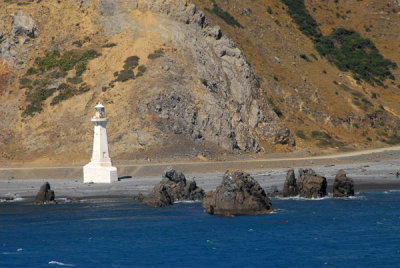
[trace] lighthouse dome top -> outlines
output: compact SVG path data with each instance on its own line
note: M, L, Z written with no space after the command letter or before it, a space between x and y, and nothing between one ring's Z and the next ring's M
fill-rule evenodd
M99 102L98 103L95 107L96 111L98 108L103 108L104 110L104 106Z

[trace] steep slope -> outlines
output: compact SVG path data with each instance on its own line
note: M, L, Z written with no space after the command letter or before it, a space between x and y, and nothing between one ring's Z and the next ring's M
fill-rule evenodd
M340 71L336 66L328 62L327 58L319 55L312 40L301 31L291 15L287 3L300 4L304 1L292 1L266 0L258 1L194 0L204 10L212 22L220 25L223 31L234 39L245 52L248 60L260 80L261 87L282 113L280 118L296 135L297 147L338 148L342 150L375 146L382 146L386 144L399 142L398 136L400 108L397 104L399 100L400 73L398 68L392 70L395 80L386 79L382 85L373 85L365 81L357 81L351 72ZM304 0L306 11L316 22L323 35L327 36L336 28L341 27L358 32L363 38L370 38L384 58L388 59L400 65L399 48L400 38L398 25L400 21L398 1L316 1ZM234 26L233 19L242 27ZM232 18L226 16L227 12Z
M1 152L4 159L14 162L28 161L34 163L81 163L89 159L92 134L92 126L89 119L98 100L104 103L109 117L109 138L112 154L116 159L186 157L194 157L198 154L214 157L223 153L242 152L260 152L268 144L294 144L294 140L288 129L281 125L278 117L272 110L259 89L259 83L244 55L231 40L222 34L219 28L209 25L202 12L186 1L123 1L101 0L89 1L28 2L23 5L9 1L0 16L4 18L2 26L1 56L4 60L2 73L8 77L8 83L2 90L0 111L2 115L1 125Z

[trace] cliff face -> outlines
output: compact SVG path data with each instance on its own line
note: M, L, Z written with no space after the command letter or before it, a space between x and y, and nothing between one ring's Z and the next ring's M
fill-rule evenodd
M400 142L398 137L400 108L400 70L394 68L377 83L365 81L344 67L337 67L332 59L318 52L315 35L332 42L334 48L339 51L343 45L341 38L331 36L334 29L343 28L358 42L369 45L364 52L369 53L375 45L383 60L400 64L399 44L400 40L400 9L398 1L313 1L263 0L259 1L195 0L140 0L26 1L0 0L0 62L0 161L55 163L84 163L90 159L92 132L92 126L89 119L98 100L104 104L110 120L108 127L110 146L114 159L133 159L206 156L215 157L227 154L302 150L310 148L333 150L343 150L381 146ZM294 12L306 17L299 23L311 21L311 25L299 25ZM299 4L299 9L291 9L292 3Z
M259 90L259 81L248 64L245 56L231 39L223 35L219 27L210 25L202 12L192 4L185 1L122 1L101 0L97 1L70 1L66 3L31 3L26 6L9 4L2 17L7 17L1 31L6 33L2 40L3 69L10 68L11 72L7 74L8 83L3 90L0 109L4 119L0 123L3 158L15 160L34 160L48 162L83 162L90 154L92 126L89 120L96 102L103 102L109 117L109 141L113 156L122 159L150 156L157 157L216 155L226 152L259 152L264 150L260 143L277 143L294 145L294 140L288 129L281 125L277 116L271 109Z

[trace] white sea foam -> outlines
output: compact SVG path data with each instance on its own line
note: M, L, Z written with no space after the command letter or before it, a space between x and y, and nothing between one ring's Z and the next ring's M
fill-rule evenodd
M180 201L176 201L174 202L175 204L180 203L199 203L203 201L200 200L184 200Z
M314 198L306 198L298 196L290 197L274 197L275 199L284 200L291 200L308 201L317 201L329 199L333 198L333 196L329 195L328 195L324 197Z
M5 202L20 202L25 200L25 198L17 197L9 197L11 198L1 199L0 198L0 203Z
M47 264L57 265L62 266L67 266L71 267L72 266L76 266L72 264L68 264L56 261L51 261Z
M66 198L56 198L56 201L59 203L69 203L72 201L70 199Z

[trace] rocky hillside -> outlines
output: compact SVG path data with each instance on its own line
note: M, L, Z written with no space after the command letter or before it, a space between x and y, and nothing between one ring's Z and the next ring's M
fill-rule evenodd
M92 125L89 120L95 104L99 101L103 102L110 118L109 137L113 156L118 159L183 157L212 156L228 153L247 152L252 153L264 151L263 143L294 145L294 140L288 129L282 125L259 89L259 81L247 62L246 57L231 39L221 33L219 27L209 24L203 13L192 4L181 1L126 1L103 0L99 1L19 2L8 2L3 13L1 53L4 69L3 74L7 79L1 93L1 137L3 158L17 161L22 160L42 162L80 162L90 159Z
M110 121L108 125L110 147L114 159L178 158L197 157L217 158L246 153L301 151L307 148L344 150L398 143L397 131L399 127L400 73L397 67L400 63L399 4L395 1L352 1L226 0L114 0L24 1L0 0L0 161L9 163L55 164L80 164L89 161L91 151L92 125L89 119L98 100L104 104Z
M246 54L248 60L260 81L261 88L265 94L275 105L281 120L295 134L297 149L306 148L348 150L399 143L400 87L400 70L395 66L400 64L400 28L396 26L400 23L400 8L399 1L343 0L326 0L322 1L306 0L264 0L260 1L194 0L196 4L205 11L206 16L211 22L219 25L224 33L231 37ZM320 47L326 44L332 46L327 55ZM342 36L332 34L335 29L345 29ZM341 66L334 59L339 59L346 64ZM343 40L348 40L346 47Z

